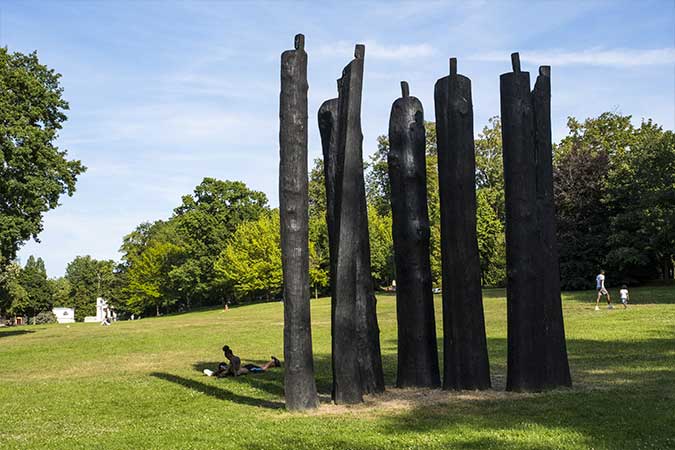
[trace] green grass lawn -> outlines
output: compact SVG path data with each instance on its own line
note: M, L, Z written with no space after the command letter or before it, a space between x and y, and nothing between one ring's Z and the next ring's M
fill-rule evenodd
M312 301L313 334L317 381L322 400L320 411L309 414L289 413L283 409L283 376L281 371L232 379L216 379L203 376L201 370L223 360L220 348L227 342L245 362L263 362L272 354L282 357L282 303L269 303L128 322L119 322L110 327L89 324L30 326L0 329L0 448L89 448L138 449L142 448L353 449L383 448L542 449L675 449L675 286L632 289L633 306L594 312L594 291L564 294L564 307L568 347L574 387L540 394L505 393L506 326L504 290L484 291L487 332L494 390L486 392L446 392L438 390L400 390L391 388L383 395L369 397L364 405L349 408L330 404L330 301L326 299ZM383 357L388 387L393 384L396 366L396 325L394 296L379 296L378 310ZM436 297L436 318L441 322L440 298Z

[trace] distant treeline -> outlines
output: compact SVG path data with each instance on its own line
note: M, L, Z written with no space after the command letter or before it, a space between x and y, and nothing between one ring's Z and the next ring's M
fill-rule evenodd
M122 313L144 315L178 311L202 306L280 298L282 281L278 210L270 208L265 194L248 188L244 183L205 178L192 194L184 196L169 220L143 223L123 238L121 261L96 261L88 256L78 257L68 265L65 277L48 281L41 259L30 258L23 269L15 263L4 271L0 286L0 312L33 315L52 306L75 306L77 319L94 314L95 297L105 297ZM629 116L608 113L582 122L569 118L569 134L554 148L555 193L563 289L593 288L594 275L602 268L606 270L609 284L636 284L659 278L672 278L675 252L675 137L649 120L634 128ZM478 239L483 284L488 287L505 285L504 192L500 121L495 116L476 139L476 169ZM373 278L379 287L390 286L394 275L387 159L388 143L386 136L379 136L377 150L367 163L367 199ZM322 160L315 160L310 173L310 279L315 295L329 293L329 259ZM441 287L440 222L435 123L427 123L427 169L428 199L431 230L431 263L434 285Z

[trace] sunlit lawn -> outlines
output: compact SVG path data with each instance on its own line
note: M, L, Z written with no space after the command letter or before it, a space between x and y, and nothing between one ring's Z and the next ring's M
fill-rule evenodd
M594 312L594 292L569 293L564 296L565 318L574 388L539 394L505 394L506 326L504 290L486 290L484 294L488 337L494 390L486 393L388 389L387 394L369 398L365 405L351 408L330 406L330 300L313 300L313 333L317 381L324 406L314 414L290 414L283 409L283 379L281 371L235 379L216 379L203 376L201 370L222 360L220 349L226 342L247 362L262 362L274 354L282 357L282 304L270 303L129 322L119 322L108 328L94 324L56 325L0 329L0 448L137 448L360 449L373 448L570 449L662 449L675 448L675 287L633 289L633 306ZM384 362L388 386L394 383L396 359L395 297L379 296L378 311ZM440 334L440 297L436 297L437 315Z

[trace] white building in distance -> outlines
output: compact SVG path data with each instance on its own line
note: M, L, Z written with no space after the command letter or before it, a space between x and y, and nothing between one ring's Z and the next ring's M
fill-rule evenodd
M60 307L53 307L52 311L56 317L58 323L62 324L65 323L75 323L75 312L74 308Z

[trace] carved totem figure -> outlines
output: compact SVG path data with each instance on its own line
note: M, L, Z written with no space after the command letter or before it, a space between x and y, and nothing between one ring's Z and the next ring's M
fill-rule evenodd
M440 387L440 380L429 249L430 230L427 201L424 113L421 102L415 97L410 97L408 83L401 81L402 97L393 102L389 124L389 140L388 167L391 192L392 226L397 285L396 290L398 330L398 350L397 387Z

